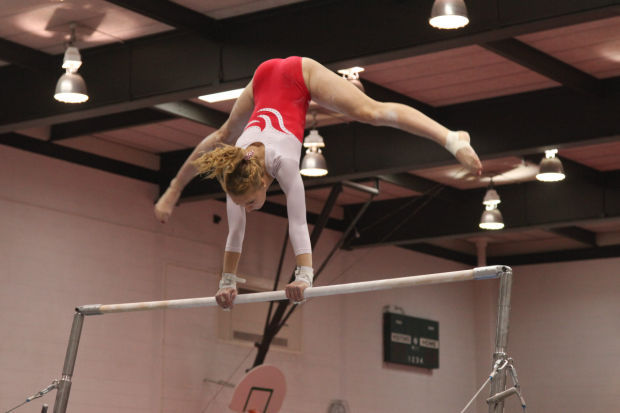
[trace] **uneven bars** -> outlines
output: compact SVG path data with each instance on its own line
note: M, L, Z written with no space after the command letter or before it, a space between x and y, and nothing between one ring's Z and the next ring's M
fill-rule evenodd
M304 292L304 298L310 298L324 296L365 292L452 282L497 278L503 273L511 269L507 266L497 265L450 272L360 282L307 288ZM85 315L96 315L114 313L141 311L170 308L175 309L212 306L218 306L214 296L197 298L157 301L101 305L103 304L86 305L75 308L78 313ZM238 295L233 303L240 304L283 300L287 298L284 290L273 291Z

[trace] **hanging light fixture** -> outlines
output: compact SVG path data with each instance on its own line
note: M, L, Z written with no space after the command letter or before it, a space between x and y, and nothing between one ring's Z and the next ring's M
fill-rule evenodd
M306 148L306 152L301 164L300 173L305 176L310 176L314 177L323 176L328 173L326 162L321 150L325 145L323 138L319 135L318 130L313 128L308 135L304 138L304 142L303 146Z
M59 78L56 87L54 97L57 100L64 103L81 103L86 102L89 98L84 79L77 72L82 64L81 56L77 47L73 46L75 39L75 24L71 23L71 29L70 40L64 55L62 68L67 71Z
M555 156L558 152L557 149L545 150L545 157L541 160L539 168L539 172L536 176L536 179L543 182L556 182L565 179L565 176L562 164L560 159Z
M81 103L86 102L89 98L87 94L85 81L79 74L70 72L68 71L60 77L57 83L55 91L54 98L59 101L65 103Z
M485 207L480 220L479 227L486 230L498 230L504 228L504 224L502 215L498 208L498 206L501 201L498 193L493 187L493 182L491 178L490 184L484 197L482 203Z
M495 205L496 207L500 202L501 204L501 200L498 193L497 192L493 187L493 181L491 177L489 188L488 186L488 188L483 199L483 205L487 206L491 206Z
M491 230L498 230L504 228L504 224L502 215L497 206L486 206L484 211L483 211L479 225L480 229Z
M348 80L351 83L363 92L364 92L364 87L359 78L360 78L359 73L364 71L365 69L361 67L355 67L344 69L337 70L339 74L340 73L344 79Z
M304 139L303 146L307 149L301 164L300 173L305 176L317 177L326 175L328 172L326 162L321 150L325 145L323 138L319 134L316 128L317 123L316 118L316 112L312 111L313 119L312 128L309 133Z
M435 0L432 8L431 15L429 19L429 24L435 28L444 29L457 29L466 26L469 22L466 6L464 0Z

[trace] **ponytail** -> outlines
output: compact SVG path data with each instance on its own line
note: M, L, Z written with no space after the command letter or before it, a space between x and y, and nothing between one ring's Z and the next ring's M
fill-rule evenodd
M258 189L261 185L264 172L264 168L259 161L256 156L250 156L247 160L243 149L235 146L227 145L222 145L209 152L202 154L198 159L194 161L194 165L200 174L207 178L216 178L220 183L225 192L231 195L242 195L250 191Z

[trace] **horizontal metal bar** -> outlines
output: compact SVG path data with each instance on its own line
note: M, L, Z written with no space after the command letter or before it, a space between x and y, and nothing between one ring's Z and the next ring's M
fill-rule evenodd
M482 267L466 270L378 280L307 288L304 292L305 298L385 290L423 285L465 281L479 279L496 278L510 268L498 265L489 267ZM202 297L196 298L145 302L101 305L87 305L79 307L75 310L85 315L90 315L127 312L172 308L176 309L212 306L218 306L215 297ZM273 291L238 295L235 300L235 304L240 304L272 301L287 300L285 290Z

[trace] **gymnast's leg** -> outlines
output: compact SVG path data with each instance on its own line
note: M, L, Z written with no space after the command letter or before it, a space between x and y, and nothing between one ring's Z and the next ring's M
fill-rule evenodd
M378 126L390 126L432 140L445 147L470 171L479 175L482 169L479 158L469 144L470 138L468 133L463 131L453 132L437 122L415 109L403 104L387 102L379 102L370 98L349 82L342 78L312 59L303 58L302 63L304 78L312 99L320 105L349 116L357 121Z

